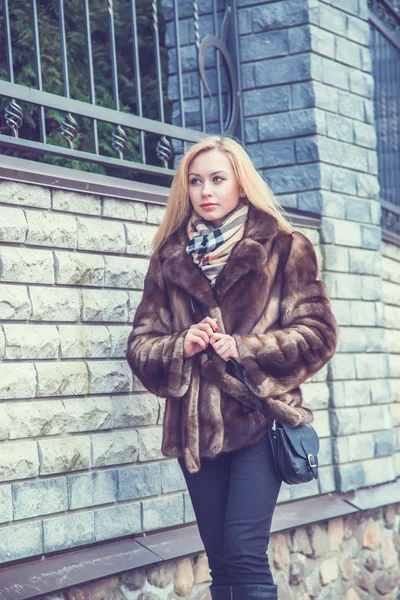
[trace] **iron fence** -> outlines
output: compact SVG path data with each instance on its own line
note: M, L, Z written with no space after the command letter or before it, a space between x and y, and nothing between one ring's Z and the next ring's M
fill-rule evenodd
M240 89L238 58L235 53L238 38L236 0L208 0L200 5L193 0L100 0L2 0L3 42L0 38L0 99L3 116L0 125L0 146L4 153L43 160L50 156L69 160L68 166L90 163L105 168L129 169L136 174L172 175L177 155L191 142L198 140L204 133L223 133L241 136Z
M387 231L400 236L400 154L399 150L400 102L400 3L396 0L369 0L371 28L371 49L373 61L373 72L375 83L375 112L377 136L378 169L382 203L382 226Z

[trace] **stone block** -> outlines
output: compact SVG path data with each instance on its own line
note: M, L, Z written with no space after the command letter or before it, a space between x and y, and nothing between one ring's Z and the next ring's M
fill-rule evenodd
M395 283L387 281L383 281L382 286L382 294L381 298L384 303L400 306L400 286L397 282Z
M259 140L269 140L296 137L302 135L311 135L317 133L317 126L314 111L311 109L302 109L283 113L278 120L275 114L269 115L264 115L259 118Z
M37 287L33 286L28 289L32 306L32 312L31 319L38 321L53 321L76 322L80 316L80 291L76 289L61 288L43 287L44 286Z
M365 46L369 47L370 39L370 28L368 22L364 21L359 18L348 15L347 18L347 37L357 43Z
M332 60L326 57L321 57L321 79L322 83L341 89L348 90L349 88L349 67L334 60ZM340 136L338 133L335 137L340 140ZM352 141L343 139L343 141Z
M339 192L344 194L348 193L354 195L357 193L357 178L359 174L355 171L335 166L330 166L331 174L331 189L336 192Z
M298 163L318 161L320 157L319 152L318 138L315 136L310 137L306 137L300 138L295 140L296 156L296 160Z
M264 31L252 33L251 38L247 36L241 36L239 39L241 61L246 62L280 56L285 56L288 52L289 48L288 37L288 32L285 28L281 30L273 31ZM251 39L251 43L249 43L249 39Z
M155 530L181 524L184 522L184 514L183 497L182 493L177 495L167 496L152 499L141 502L143 514L143 531Z
M254 7L251 13L253 32L259 32L278 29L301 24L308 22L308 16L306 6L294 0L289 0L282 4L280 3L266 4Z
M321 214L322 210L323 202L322 196L320 192L312 191L307 192L302 192L297 195L297 206L293 206L299 208L299 210L302 210L319 214Z
M5 355L6 343L4 334L1 328L0 329L0 358L1 360L4 359Z
M52 204L53 210L58 210L64 212L68 212L86 214L98 216L101 214L101 200L99 196L86 194L80 192L76 192L63 190L52 190Z
M357 377L357 379L376 379L388 377L388 364L387 355L383 354L364 354L355 356L355 362Z
M76 362L58 361L56 362L36 363L36 368L38 380L38 384L36 396L53 396L80 395L88 393L88 371L84 362Z
M379 275L381 271L381 256L377 252L366 249L352 248L349 251L350 266L349 271L356 274Z
M339 326L351 325L351 302L346 300L339 300L331 299L331 308ZM375 312L374 315L375 318Z
M282 194L293 193L319 187L320 183L320 171L317 164L308 164L293 166L289 169L286 167L281 167L265 170L264 174L271 187L276 194Z
M335 381L330 384L331 390L331 400L334 406L338 408L344 407L351 408L349 407L364 406L371 403L371 398L370 381Z
M51 251L47 250L33 250L30 248L25 248L7 247L3 246L0 250L0 259L1 263L0 278L2 282L6 281L20 283L45 283L54 284L54 274L53 255Z
M280 112L289 110L290 102L290 87L286 85L269 88L253 89L243 92L243 96L244 110L246 117L263 114Z
M368 162L368 172L373 175L378 176L378 158L376 150L367 150ZM378 225L380 222L380 218L381 212L380 207L376 201L375 205L379 207L379 218L375 218L372 223ZM370 116L366 109L365 114L368 115L364 117L365 122L370 123L374 123L374 121L370 120ZM364 105L368 104L373 103L364 99Z
M0 482L5 482L17 479L25 479L35 477L39 474L39 463L37 445L35 441L28 441L26 442L17 442L1 444L0 449Z
M373 434L375 445L375 457L391 456L396 449L396 442L394 434L394 431L387 431L380 431Z
M297 55L274 58L264 61L260 61L254 64L252 71L254 74L254 81L248 80L248 86L243 87L254 87L254 82L256 87L272 86L289 83L309 80L311 75L311 64L310 57L306 54L301 54Z
M327 135L331 138L341 140L342 142L346 142L353 143L353 134L352 121L346 117L332 113L327 113L326 118L327 131Z
M379 198L379 191L380 191L378 179L375 175L370 175L366 173L356 173L357 185L357 192L358 196L376 200Z
M118 469L118 477L117 500L122 501L138 499L148 496L155 496L161 494L161 464L156 462L143 465Z
M0 320L28 320L32 314L32 309L26 286L0 284Z
M111 344L111 348L109 352L110 357L115 358L125 358L126 353L127 343L128 337L132 330L132 326L122 326L112 325L107 328L108 330Z
M174 461L166 461L161 463L161 473L162 489L162 493L166 493L186 490L186 483L181 469L177 461L173 460Z
M117 470L107 470L102 471L68 476L68 485L69 509L75 509L110 503L114 503L116 499L116 494Z
M368 345L367 338L367 334L364 328L360 328L346 327L341 330L339 337L337 351L341 353L360 352L366 352Z
M352 274L329 272L325 272L323 275L323 280L327 287L331 298L336 299L358 300L362 295L362 286L364 278L358 275Z
M111 429L113 425L113 411L111 398L107 397L100 397L77 398L71 398L63 400L63 404L65 408L65 427L64 431L71 432L95 431L105 429Z
M388 365L389 377L397 379L398 378L400 378L400 355L390 355L388 358Z
M4 325L4 331L6 343L6 358L15 360L20 359L29 359L38 358L45 359L58 358L59 346L59 334L56 325L35 325L15 324L13 325Z
M43 520L43 524L44 552L50 552L59 551L64 549L76 547L82 545L94 543L94 517L93 512L80 512L82 513L71 514Z
M88 322L113 322L126 323L128 319L128 294L126 291L114 290L82 290L82 320Z
M329 424L329 415L328 411L324 410L315 410L313 414L314 418L314 422L313 423L316 430L320 438L329 437L330 433Z
M339 113L339 91L335 88L317 81L312 82L314 94L315 102L315 106L323 110L329 111L333 113Z
M337 436L346 436L360 432L360 412L358 408L339 408L330 412L330 419L332 435Z
M5 523L13 520L12 501L12 495L11 491L12 489L11 485L4 485L0 487L0 523Z
M387 457L375 458L364 463L365 479L365 485L370 486L376 485L392 481L396 478L396 472L394 460L392 456L385 456Z
M13 511L15 520L24 519L40 516L53 513L62 512L68 509L67 479L63 477L54 478L35 481L24 482L13 485Z
M132 535L141 531L140 503L133 503L115 507L96 510L94 514L95 538L98 541L129 535Z
M322 247L322 252L324 260L324 268L328 270L347 273L349 270L349 252L352 252L346 247L342 247L337 245L324 243ZM328 220L326 228L323 224L323 229L326 231L328 236L335 237L335 229L332 233L332 228Z
M35 396L37 381L35 368L32 363L28 363L18 364L19 363L6 364L3 362L0 366L0 399L25 398L30 398Z
M381 273L384 280L400 284L400 268L399 261L383 255L382 258L382 268Z
M341 10L337 10L335 7L324 4L317 7L318 9L312 13L313 17L312 22L318 25L323 29L330 31L341 36L346 36L346 15Z
M104 257L97 255L85 253L81 253L55 252L56 284L88 286L102 286L104 283L104 276L105 272Z
M136 462L138 458L138 438L137 431L129 431L121 432L99 433L91 436L93 464L96 467L128 463L129 462Z
M74 436L72 437L65 437L53 439L43 439L38 442L39 447L40 465L40 475L46 475L80 470L89 468L91 466L90 443L90 436Z
M153 460L157 460L163 458L161 451L162 435L162 431L161 427L146 427L138 430L139 456L137 461L142 462Z
M367 225L361 225L361 247L364 248L374 250L379 250L381 243L382 237L382 233L381 228L377 226Z
M359 489L366 485L366 479L364 469L363 462L358 463L353 463L340 465L335 467L336 490L344 493Z
M0 547L0 563L3 563L15 560L19 560L31 556L39 555L43 552L42 537L42 527L40 522L17 524L2 529L2 541Z
M245 127L245 136L246 142L254 142L259 140L258 122L258 118L251 119L247 118L244 123Z
M363 146L367 148L376 149L376 134L375 127L371 124L363 123L359 121L354 121L353 125L354 129L354 140L357 145Z
M149 265L147 259L142 258L128 257L104 256L105 266L105 284L107 287L143 289L144 281Z
M125 225L127 243L126 254L132 254L146 257L150 255L155 234L157 230L157 227L127 223Z
M138 202L130 200L122 200L104 197L103 200L103 216L115 219L120 219L126 221L135 221L141 223L146 221L149 213L144 202ZM153 207L156 205L150 205Z
M335 59L340 62L353 67L357 69L361 69L362 63L361 49L359 45L343 37L336 36L336 40Z
M389 353L393 353L400 354L400 337L398 331L392 330L386 330L386 334L387 350Z
M319 478L318 476L319 488L320 494L330 493L335 491L334 467L331 465L327 466L323 466L319 468Z
M375 304L372 302L354 301L350 302L351 320L351 324L357 326L357 325L374 326L377 324L377 317Z
M27 226L24 211L19 208L0 206L0 242L20 243L24 243L26 238Z
M253 144L247 148L248 150L253 162L257 169L259 169L287 164L295 164L294 145L293 140L284 140L282 141L271 141L264 143Z
M7 413L9 430L8 435L9 439L30 438L51 435L56 435L64 432L67 427L68 418L62 401L53 399L51 402L45 401L28 401L9 404L7 408Z
M321 563L320 568L321 581L324 586L335 580L339 578L339 563L337 557L332 557L325 560Z
M50 189L34 185L25 184L17 182L5 181L0 182L0 202L2 203L23 206L29 206L38 208L49 209L51 202Z
M111 350L111 343L110 334L108 328L101 326L75 325L59 325L59 330L61 346L61 357L64 358L105 358L110 356Z
M158 399L154 396L150 394L136 394L132 395L116 396L112 397L113 411L113 427L118 428L133 427L156 424L159 416L159 406Z
M102 252L121 253L125 251L126 243L123 223L114 221L91 218L78 217L78 249L91 250Z
M356 379L356 374L354 356L350 354L336 354L331 360L328 366L328 368L330 375L330 379L337 380L351 380Z
M157 225L161 224L163 217L164 219L165 211L165 206L162 206L154 204L148 204L147 207L147 215L146 222L152 224Z
M319 410L328 408L329 400L329 389L326 383L312 383L308 382L302 385L303 401L303 406L312 410Z
M129 366L126 361L119 361L115 360L101 361L91 360L86 362L89 375L89 394L111 394L119 392L128 392L132 390L132 374Z
M46 246L50 246L58 248L70 248L75 249L77 246L77 225L75 217L68 215L39 211L26 211L26 216L28 229L26 239L26 243L33 245Z
M381 299L381 279L377 277L373 276L368 276L364 275L362 278L362 283L361 298L364 300L368 300L372 301Z

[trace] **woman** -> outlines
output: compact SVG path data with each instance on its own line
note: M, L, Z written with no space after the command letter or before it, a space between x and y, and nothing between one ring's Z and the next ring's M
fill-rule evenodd
M315 252L309 240L291 227L282 215L270 191L242 147L232 139L213 136L204 139L192 147L183 158L174 177L164 219L156 235L142 301L137 310L128 344L127 357L133 371L151 393L167 398L164 418L162 452L168 457L177 457L185 477L211 570L213 599L222 600L258 598L276 600L277 594L266 555L272 517L281 483L274 469L266 427L272 419L294 426L311 422L311 412L303 407L299 385L320 369L334 354L337 332L325 286L319 279ZM233 375L232 360L242 365L246 385ZM263 402L262 414L253 403L252 393Z

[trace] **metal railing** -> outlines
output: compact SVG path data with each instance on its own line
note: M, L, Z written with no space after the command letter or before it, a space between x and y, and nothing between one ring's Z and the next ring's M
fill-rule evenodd
M231 58L229 47L236 48L238 39L236 0L213 1L200 7L196 0L117 0L53 0L2 0L1 20L5 38L0 41L0 107L4 110L0 129L0 147L4 153L38 158L51 156L108 167L129 169L142 174L171 175L178 154L191 142L196 141L205 133L226 133L241 136L241 122L237 56ZM188 119L188 105L193 113Z
M369 0L371 28L371 48L373 63L373 72L375 83L375 115L377 136L378 170L382 203L382 226L386 231L400 236L400 96L400 2L396 0Z

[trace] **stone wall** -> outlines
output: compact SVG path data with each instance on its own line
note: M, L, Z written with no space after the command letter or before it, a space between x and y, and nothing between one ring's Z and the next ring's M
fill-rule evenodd
M143 391L139 382L133 378L123 355L135 309L140 299L151 241L164 210L162 206L3 181L0 185L0 393L2 413L0 424L0 563L141 532L159 529L194 521L192 508L179 467L174 460L163 460L160 451L163 401ZM306 486L283 486L279 502L333 491L332 455L327 406L328 394L325 369L304 386L304 403L315 410L315 423L321 438L320 479ZM320 260L318 230L302 229L314 243Z
M0 390L1 408L0 433L0 563L148 530L153 530L194 520L191 507L187 500L183 478L175 461L160 461L162 401L146 393L132 376L123 354L135 309L140 299L151 241L162 213L160 206L8 182L0 183Z
M400 584L400 503L373 511L367 511L273 535L269 551L270 561L279 593L279 600L396 600ZM42 600L164 600L172 599L209 600L208 586L210 582L207 561L204 553L128 572L118 576L102 580L47 597Z

